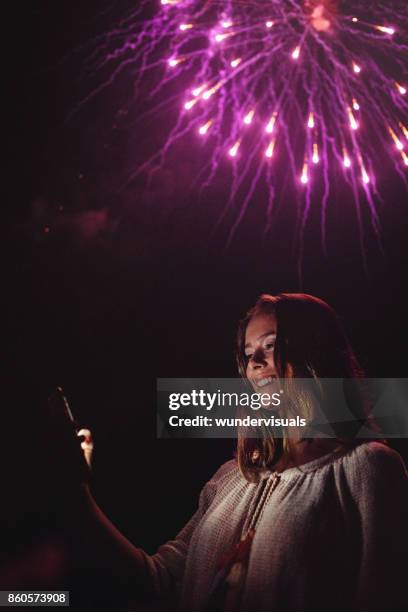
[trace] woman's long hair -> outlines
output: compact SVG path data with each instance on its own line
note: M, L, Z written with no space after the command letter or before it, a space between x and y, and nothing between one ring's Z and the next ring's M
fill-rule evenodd
M296 385L296 378L310 379L320 399L327 398L327 387L322 379L344 379L343 391L347 407L358 430L363 425L378 432L378 429L370 417L370 405L361 381L363 373L338 317L333 309L321 299L305 294L289 294L283 293L276 296L262 295L240 323L238 329L236 358L241 377L246 378L247 360L245 353L245 338L247 326L252 318L258 315L270 315L275 317L277 325L277 333L274 351L275 368L282 385L288 393L284 397L292 397L290 402L284 402L285 417L292 417L298 415L305 418L309 422L313 415L313 398ZM290 446L287 431L283 429L277 437L270 428L265 428L255 437L248 437L242 428L238 433L237 457L240 470L249 481L257 481L260 472L271 467L285 454L290 457ZM364 439L354 439L350 431L346 434L341 422L335 428L335 438L342 444L360 444ZM332 424L333 416L327 413L330 409L330 402L323 402L328 422Z

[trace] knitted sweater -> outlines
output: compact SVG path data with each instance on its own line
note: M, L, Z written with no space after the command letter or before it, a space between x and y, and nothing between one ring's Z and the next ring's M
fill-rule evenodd
M355 448L328 454L301 466L287 469L279 475L277 485L264 505L251 547L239 608L240 612L304 612L359 611L370 612L408 609L408 592L406 588L408 543L408 478L401 457L382 443L373 441L364 443ZM219 560L240 539L245 521L254 508L262 483L249 483L241 474L234 460L223 465L203 488L196 513L175 538L159 548L155 555L145 557L157 593L165 597L176 588L178 593L180 609L190 612L214 608L207 602L216 585ZM263 478L277 478L275 474L266 473Z

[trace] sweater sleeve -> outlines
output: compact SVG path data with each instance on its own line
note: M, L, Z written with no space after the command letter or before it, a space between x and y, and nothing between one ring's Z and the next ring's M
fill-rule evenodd
M236 469L234 460L223 465L206 484L201 491L197 510L189 521L181 530L174 539L169 541L160 547L154 555L148 555L144 553L145 557L145 561L153 583L154 590L157 597L161 598L172 596L178 592L182 581L189 546L193 533L213 501L225 475Z
M406 576L408 548L408 483L407 472L399 454L381 443L376 442L369 445L362 445L357 451L355 460L348 463L346 470L351 494L356 504L357 513L360 553L357 582L356 598L352 609L356 612L398 612L408 609L408 590L406 582Z

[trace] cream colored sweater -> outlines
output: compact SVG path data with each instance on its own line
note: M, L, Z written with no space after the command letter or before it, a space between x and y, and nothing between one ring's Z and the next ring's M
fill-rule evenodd
M408 478L401 456L381 443L372 441L354 448L323 456L300 467L287 469L280 474L279 482L266 503L253 540L239 610L243 612L327 612L408 610ZM145 558L157 593L165 597L176 588L180 609L187 612L217 609L208 601L216 585L219 558L240 539L244 522L253 507L262 484L247 483L239 471L234 460L222 466L202 490L197 511L175 539L160 547L156 554ZM266 473L265 478L274 477Z

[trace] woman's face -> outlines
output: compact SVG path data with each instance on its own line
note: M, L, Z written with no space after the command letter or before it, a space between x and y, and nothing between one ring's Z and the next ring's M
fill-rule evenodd
M277 325L276 318L270 314L260 314L253 317L250 321L246 329L245 340L245 352L247 365L246 370L246 376L250 381L255 391L261 393L272 393L276 384L277 373L274 360L274 348L276 340L277 330Z

